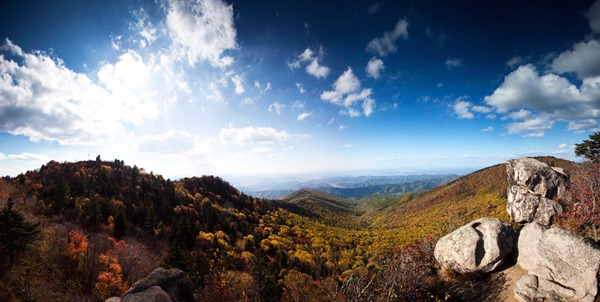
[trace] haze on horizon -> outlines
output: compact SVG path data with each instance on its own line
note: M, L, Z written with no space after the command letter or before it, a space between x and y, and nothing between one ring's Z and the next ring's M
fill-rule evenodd
M13 175L36 168L50 160L67 161L94 159L99 153L104 160L120 159L171 178L206 174L223 175L267 175L381 170L414 171L484 167L522 156L549 155L574 160L573 145L599 129L600 105L600 1L357 1L345 2L297 1L164 0L154 1L72 1L7 1L0 15L0 175Z

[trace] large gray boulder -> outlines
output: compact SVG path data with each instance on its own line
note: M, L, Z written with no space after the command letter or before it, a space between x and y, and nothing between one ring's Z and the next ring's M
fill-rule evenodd
M119 302L174 302L168 294L161 288L157 286L153 286L141 291L136 293L130 294L126 294Z
M566 190L569 180L568 175L560 168L551 167L546 164L532 158L521 158L507 161L508 198L507 209L512 222L519 223L528 223L534 221L547 226L552 223L552 218L556 215L562 213L562 208L558 201L566 198Z
M600 267L600 249L582 237L578 236L567 231L556 227L547 228L536 223L532 223L525 226L521 231L517 241L518 251L517 263L528 271L529 275L520 279L515 286L515 297L522 301L593 301L597 293L597 278Z
M193 302L193 285L188 275L184 272L178 269L173 269L157 268L149 275L133 284L131 288L124 294L121 302L124 302L124 299L130 295L142 292L156 286L166 292L173 302Z
M512 252L514 239L514 233L510 225L501 221L496 218L482 218L467 224L439 239L434 250L434 256L443 269L448 269L461 273L484 272L484 273L492 271L501 265L505 257Z

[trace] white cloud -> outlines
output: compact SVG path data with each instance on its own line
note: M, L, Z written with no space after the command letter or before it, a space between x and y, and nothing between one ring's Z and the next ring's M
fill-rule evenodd
M372 114L374 110L375 102L373 99L367 98L366 98L362 105L364 115L367 117L368 117Z
M347 128L347 126L345 125L341 125L337 128L340 130L343 130Z
M89 135L91 144L102 144L123 135L127 127L140 125L149 120L155 119L159 114L159 100L168 100L176 97L177 89L173 78L158 65L144 61L139 54L131 50L121 55L114 64L104 63L96 75L97 82L86 75L67 69L59 58L54 58L41 51L27 53L7 39L5 45L0 48L18 61L9 60L0 53L0 131L26 136L33 141L43 140L56 141L62 144L87 144ZM157 85L164 82L171 85Z
M545 133L541 131L537 132L529 133L522 136L526 138L528 137L539 138L540 138L544 137Z
M441 88L444 84L442 82L438 82L436 86L436 88Z
M196 138L190 133L177 129L173 129L161 134L144 136L138 140L138 149L141 151L146 152L166 154L176 154L190 150L195 147Z
M254 144L271 144L279 142L283 142L292 139L307 139L311 136L307 134L290 134L284 130L279 131L270 127L254 127L250 126L243 128L236 128L230 127L221 129L219 136L221 142L225 144L235 144L239 145Z
M301 94L307 93L306 92L306 90L304 89L302 84L297 82L295 84Z
M246 98L242 99L241 103L245 105L253 105L254 103L253 99L249 97L244 97Z
M348 94L357 91L360 87L360 82L356 76L353 73L352 69L348 68L333 84L335 91L341 94Z
M479 113L490 113L492 110L492 108L485 106L474 106L470 109L473 111Z
M237 74L236 74L230 78L233 83L235 88L235 92L236 94L240 94L244 93L245 90L243 86L243 77Z
M563 144L558 145L558 148L566 148L569 146L565 143L561 143Z
M587 17L591 28L593 32L600 33L600 1L595 1L597 2L593 3L586 14Z
M579 79L583 79L600 76L600 40L591 40L587 42L581 42L574 45L573 49L563 52L556 58L555 58L551 64L551 69L558 73L565 73L572 72L576 73Z
M133 16L137 19L135 23L130 23L130 29L136 33L130 38L130 39L141 48L145 48L145 47L150 45L156 41L158 37L157 29L150 20L146 12L143 8L141 8L132 12ZM120 36L117 36L118 40L116 41L120 41Z
M469 110L472 106L472 104L459 98L454 104L453 107L455 114L461 119L472 119L474 118L474 114Z
M312 112L304 112L306 113L302 113L298 115L297 120L302 121L311 116L312 114Z
M275 112L279 115L281 115L281 113L285 107L285 104L282 104L276 101L273 101L275 102L270 105L269 104L268 111L271 112Z
M366 68L365 69L367 73L368 76L372 78L377 79L380 77L380 73L384 68L384 64L382 60L380 59L375 58L371 58L368 63Z
M521 122L514 122L507 125L508 133L512 134L524 132L534 132L534 134L529 134L525 136L528 137L532 136L539 137L543 136L544 131L552 128L554 121L547 116L540 116Z
M7 160L14 160L31 161L35 161L43 163L45 163L51 160L50 157L43 155L30 153L24 152L26 153L16 154L5 154L1 152L0 153L0 161Z
M481 130L481 132L490 132L494 130L494 127L490 126L487 127Z
M352 148L353 146L353 144L344 144L343 147L346 148Z
M389 53L393 53L397 51L396 41L401 37L408 40L408 27L409 23L404 19L400 18L396 24L394 30L390 31L386 31L382 37L372 39L368 44L365 51L371 52L383 57L388 55Z
M460 67L463 67L464 65L461 59L457 58L448 58L445 62L446 67L449 69Z
M524 62L524 58L523 58L519 56L515 56L506 62L505 63L508 67L513 68L520 65Z
M306 72L311 75L317 78L325 78L329 74L330 70L328 67L320 65L317 59L314 59L306 68Z
M525 109L520 109L520 110L509 113L507 117L513 120L524 120L531 116L531 112Z
M597 126L598 125L597 120L593 119L585 119L583 120L571 121L568 126L568 130L575 131L586 130Z
M292 108L295 109L300 109L300 110L304 108L305 107L305 103L301 102L297 100L293 103Z
M581 90L564 78L552 73L540 76L533 64L520 67L505 77L503 83L489 96L484 97L485 103L493 107L500 113L505 113L512 110L526 108L547 114L557 118L567 119L600 117L600 108L597 101L600 100L600 81L584 80Z
M375 101L371 98L372 90L367 88L361 90L361 85L359 79L354 74L351 68L348 68L333 84L334 90L328 91L324 91L320 96L322 100L327 101L333 104L346 107L346 109L341 110L339 114L357 117L361 115L360 111L359 111L353 107L359 102L362 101L363 114L368 117L372 114L375 106Z
M321 65L320 61L323 55L323 50L321 47L318 54L314 52L308 47L304 52L299 55L296 59L292 61L287 63L288 67L292 70L294 70L301 67L302 63L310 62L306 67L306 72L311 75L317 78L324 78L328 76L330 72L330 68L326 66Z
M209 61L213 66L224 67L230 65L233 61L232 57L222 55L225 51L237 48L236 35L236 29L234 25L233 10L232 5L228 5L221 0L199 0L183 1L169 0L166 22L173 45L173 51L178 55L187 59L192 66L199 61Z
M206 94L206 98L211 101L218 102L225 102L224 98L216 82L211 82L208 87L208 91Z

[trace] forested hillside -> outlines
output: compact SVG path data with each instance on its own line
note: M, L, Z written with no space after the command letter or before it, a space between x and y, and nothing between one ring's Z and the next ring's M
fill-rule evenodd
M462 222L485 216L507 218L503 206L507 179L503 165L487 168L430 191L390 201L387 208L362 214L353 203L315 191L304 190L278 201L253 198L242 193L220 178L211 176L195 177L172 181L121 161L106 162L99 160L69 163L50 162L35 171L29 171L14 178L6 177L0 181L0 207L7 210L9 197L14 203L14 210L40 230L36 240L20 249L14 258L1 257L0 301L102 301L108 297L121 295L132 283L159 266L180 268L189 274L196 287L195 298L200 301L424 301L438 297L451 297L458 301L478 290L473 284L487 280L457 280L455 284L438 278L432 250L437 237L459 226ZM564 161L548 158L555 165L566 165ZM1 234L10 233L10 229L2 227ZM493 294L488 285L486 293Z

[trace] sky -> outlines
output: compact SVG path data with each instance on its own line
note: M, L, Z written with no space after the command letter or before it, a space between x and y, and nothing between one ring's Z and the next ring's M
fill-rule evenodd
M549 155L575 160L574 145L600 129L600 1L372 1L305 1L155 0L57 1L5 0L0 15L0 175L14 175L37 168L50 160L73 161L101 158L105 160L119 159L170 178L210 174L224 176L317 173L346 173L370 170L433 170L488 166L521 156Z

